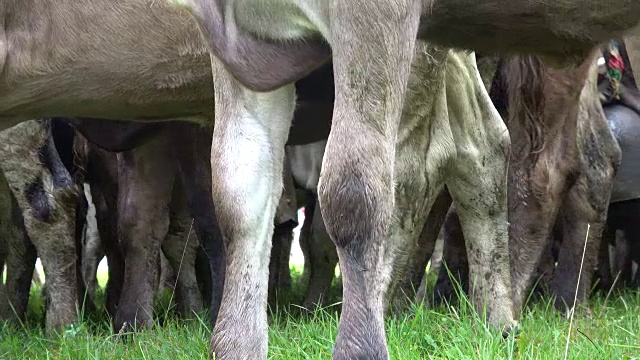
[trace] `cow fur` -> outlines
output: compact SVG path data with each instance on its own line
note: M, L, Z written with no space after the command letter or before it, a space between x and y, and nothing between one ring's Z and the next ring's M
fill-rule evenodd
M492 88L492 94L497 96L496 103L505 105L504 115L511 134L513 156L510 163L509 184L509 206L511 262L516 306L522 306L528 296L541 262L546 264L550 253L550 240L554 238L553 228L557 223L561 244L559 249L557 269L551 261L550 286L559 310L572 306L581 264L582 254L588 225L590 226L583 269L577 295L578 302L586 302L597 260L614 175L620 160L620 150L610 131L600 104L596 81L596 51L572 69L557 70L545 65L539 58L517 57L503 61ZM454 229L459 226L455 217L448 222L450 235L445 242L445 260L449 268L463 285L467 284L463 250L459 251L462 233ZM442 296L452 297L453 291L444 268L440 274L436 291Z
M330 47L334 67L336 103L319 186L320 204L329 233L338 247L345 288L342 314L333 358L387 358L381 307L386 294L387 275L377 271L392 268L394 253L384 251L383 239L391 226L397 190L402 167L396 166L401 118L415 45L416 36L439 44L486 51L533 51L555 59L566 53L584 55L597 43L619 34L640 22L640 4L629 0L620 0L603 10L599 1L478 1L454 0L335 2L320 0L259 1L251 0L174 0L190 10L195 17L213 55L216 126L212 159L215 201L220 204L220 223L230 255L220 317L212 338L212 350L218 358L265 358L267 352L265 303L267 254L270 246L271 220L282 186L277 179L282 169L282 151L293 110L294 92L289 84L328 61ZM507 254L497 254L500 264L492 264L483 251L506 252L506 240L490 241L507 235L502 202L507 196L503 190L505 163L495 159L480 175L474 166L459 170L459 182L450 189L453 197L465 197L479 188L487 188L474 205L460 205L459 210L471 221L464 225L468 233L485 238L475 262L502 267L508 260ZM501 151L504 160L508 136L490 138L485 135L478 142L492 149L481 155L475 146L456 148L461 163L480 164ZM489 321L501 327L512 325L511 303L500 295L490 306ZM500 279L491 291L509 294L508 274L498 271L486 279ZM461 106L450 111L454 114L467 106ZM476 185L475 177L487 180ZM240 298L243 306L231 305ZM437 162L437 156L431 156L429 163ZM481 214L487 222L476 221Z
M46 321L47 329L59 330L64 326L77 320L78 299L76 271L75 215L80 191L60 161L51 136L48 121L38 121L32 120L18 125L0 133L0 165L22 212L26 231L42 261L47 277L48 296ZM27 278L31 279L32 273Z

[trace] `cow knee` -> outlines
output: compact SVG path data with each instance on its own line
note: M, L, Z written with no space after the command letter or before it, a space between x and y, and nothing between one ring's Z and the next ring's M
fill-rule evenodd
M330 174L325 176L320 180L318 197L320 202L320 207L327 231L337 246L341 248L356 246L352 241L381 236L385 225L389 223L393 202L391 181L391 177L358 170L364 170L359 164L347 164L347 166L338 167L337 171L326 170Z

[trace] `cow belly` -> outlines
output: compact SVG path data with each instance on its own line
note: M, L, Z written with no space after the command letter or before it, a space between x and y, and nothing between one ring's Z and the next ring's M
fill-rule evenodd
M620 146L622 153L622 160L616 176L614 180L614 185L611 197L611 203L640 198L640 144L637 140L640 136L640 115L634 111L622 105L613 105L605 108L604 110L611 129Z

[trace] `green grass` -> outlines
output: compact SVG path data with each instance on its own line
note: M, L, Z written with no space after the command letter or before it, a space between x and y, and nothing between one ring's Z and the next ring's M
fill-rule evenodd
M525 310L522 316L522 330L518 337L505 339L496 331L486 327L480 317L463 300L459 305L432 309L417 307L408 313L387 319L387 331L391 359L563 359L569 324L567 319L547 302L540 302ZM0 325L0 359L208 359L209 326L205 320L179 320L174 316L166 294L159 298L157 311L158 325L151 329L127 336L114 335L105 314L101 313L84 320L79 324L68 328L63 334L48 338L42 328L43 317L42 304L38 291L34 289L27 322L22 325ZM595 297L591 304L591 312L581 308L576 312L569 347L569 359L640 359L640 293L627 292L609 298ZM306 318L297 317L285 310L278 311L270 317L269 348L269 359L330 359L333 342L336 336L338 317L336 305Z

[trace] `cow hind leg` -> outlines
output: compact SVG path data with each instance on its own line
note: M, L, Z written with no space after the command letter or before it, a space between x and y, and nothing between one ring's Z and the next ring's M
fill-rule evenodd
M31 284L37 258L36 251L30 239L25 230L21 211L14 200L9 203L12 213L8 225L13 223L16 226L12 229L5 228L5 234L7 242L7 253L6 266L7 268L5 289L6 293L6 298L4 303L0 303L0 319L17 319L21 321L25 320L27 310Z
M610 261L610 244L615 241L615 232L616 232L607 219L607 223L604 228L600 248L598 252L597 269L596 275L597 277L597 289L605 292L606 293L614 287L615 276L614 272L615 268L612 268Z
M413 302L420 304L424 297L420 294L420 300L418 300L420 289L426 277L426 267L434 252L437 239L444 222L452 201L451 197L446 189L441 191L436 198L430 210L425 224L419 236L416 250L411 256L407 271L399 286L398 292L394 300L394 308L398 311L409 308L409 305Z
M454 206L447 215L444 224L443 263L440 268L434 291L434 304L438 305L446 301L452 301L456 299L459 291L468 292L469 272L469 267L464 235L458 214ZM460 289L456 290L456 286L460 286Z
M211 157L213 179L212 186L214 203L222 235L226 243L226 272L221 304L211 342L212 355L219 359L263 359L267 357L268 328L266 312L268 285L268 272L275 211L282 192L282 176L285 144L293 115L295 92L293 85L288 85L272 92L258 93L250 91L237 82L216 60L212 59L215 89L215 102L222 105L215 107L216 115Z
M2 157L0 162L8 183L23 213L25 228L35 247L45 269L49 300L47 304L46 325L47 331L57 331L77 320L78 293L77 294L75 229L74 225L76 205L80 191L73 182L70 175L62 163L51 138L48 121L28 121L4 131L0 140Z
M170 137L178 163L179 175L182 184L183 184L188 206L193 222L193 227L203 251L198 252L198 274L204 286L202 293L209 304L210 315L212 326L215 324L222 296L225 272L225 254L224 243L220 231L211 193L211 156L212 128L202 127L197 124L183 123L171 130ZM200 267L203 254L207 261L208 272L205 267ZM190 139L186 143L184 139Z
M333 355L333 359L388 359L383 318L391 279L393 259L388 260L384 257L397 254L388 249L394 245L385 241L394 205L394 175L395 143L411 65L420 13L420 2L408 1L368 1L365 10L351 2L336 2L331 9L331 29L336 97L331 133L327 143L318 190L320 207L329 234L337 247L343 282L343 296L342 311Z
M596 221L590 223L573 214L569 214L564 210L562 214L563 228L563 242L561 246L557 265L551 283L551 289L555 296L555 307L561 310L571 309L575 295L578 303L585 303L589 293L597 261L599 247L601 243L601 236L603 229L603 223ZM578 287L578 277L580 281Z
M290 257L293 238L293 230L298 225L297 216L297 206L295 189L288 159L285 157L283 164L283 191L278 203L274 220L275 225L272 240L272 247L269 266L269 280L268 303L270 308L275 310L278 305L290 300L292 285L292 280L290 268Z
M169 220L169 206L176 170L170 150L162 138L151 140L151 141L133 150L121 153L119 160L119 171L118 234L124 260L124 280L114 323L114 331L152 325L153 319L153 303L157 288L158 263L160 256L160 249L168 230Z
M305 259L305 263L309 260L309 275L305 298L303 303L303 307L309 310L313 310L320 306L325 306L327 303L327 296L333 280L336 266L338 262L338 257L335 246L327 232L321 212L315 201L315 208L308 214L313 216L311 221L309 234L307 240L308 258Z
M487 322L497 328L510 332L515 325L509 259L509 248L507 206L507 156L510 142L506 127L499 117L485 90L475 66L475 55L468 55L460 65L461 69L457 71L453 67L447 74L447 98L450 117L457 126L453 127L457 145L457 156L452 168L447 184L457 210L465 240L469 267L469 290L472 303L479 312L485 309ZM473 87L452 86L448 84L466 83L471 83Z
M563 309L573 307L574 295L578 303L586 302L590 291L593 277L597 264L598 254L602 241L602 235L606 222L610 194L613 184L613 162L601 156L597 161L591 161L587 171L580 176L569 190L561 210L561 215L563 238L558 257L558 263L551 282L551 290L556 295L555 304L556 308ZM601 149L607 149L604 145Z
M196 235L193 231L193 222L188 211L188 209L182 186L175 186L172 200L170 208L170 216L169 229L162 247L164 253L171 266L177 275L176 291L177 295L176 300L178 313L185 317L192 318L201 313L203 309L203 300L198 285L195 266L196 254L199 247L199 243Z

